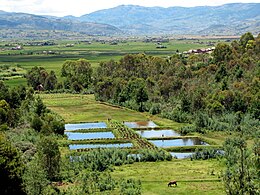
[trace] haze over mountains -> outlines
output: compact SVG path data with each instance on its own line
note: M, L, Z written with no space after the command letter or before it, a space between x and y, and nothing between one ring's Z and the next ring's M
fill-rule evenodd
M78 32L94 35L96 34L105 35L133 34L136 35L144 34L148 35L155 34L181 34L204 35L239 35L249 31L255 34L260 33L260 3L243 4L237 3L235 4L228 4L220 6L204 6L187 8L183 7L172 7L168 8L156 7L146 7L130 5L124 5L109 9L97 11L80 17L68 16L62 18L50 16L40 16L31 14L0 12L0 28L16 29L55 30L60 30Z

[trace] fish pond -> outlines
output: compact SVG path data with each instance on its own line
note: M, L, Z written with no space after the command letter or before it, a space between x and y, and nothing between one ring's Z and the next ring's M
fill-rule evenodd
M65 132L66 136L67 135L69 140L76 140L93 139L104 139L115 138L114 134L111 132L97 132L85 133L69 132Z
M167 147L182 146L186 146L203 145L208 145L207 143L203 141L198 138L183 138L179 139L163 140L148 140L152 143L158 147L167 148Z
M134 145L131 143L119 143L115 144L73 144L69 145L69 148L72 150L79 149L83 149L90 148L88 149L99 148L122 148L131 147Z
M65 130L70 131L82 129L92 129L107 128L107 126L105 122L98 122L96 123L86 123L70 124L65 124Z
M135 131L143 137L147 138L158 137L168 137L177 136L181 136L180 134L173 130L142 130L138 131Z
M138 122L124 122L125 125L130 128L153 128L158 126L152 121L140 121Z

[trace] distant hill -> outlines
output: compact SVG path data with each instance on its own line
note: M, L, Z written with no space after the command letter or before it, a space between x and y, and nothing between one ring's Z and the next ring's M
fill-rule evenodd
M187 8L183 7L171 7L167 8L157 7L146 7L131 5L124 5L113 8L98 11L78 17L72 16L59 17L49 16L42 16L23 13L12 13L0 11L0 30L12 29L19 30L56 30L83 33L91 35L107 35L132 34L136 35L145 34L175 34L210 35L240 35L249 31L257 35L260 31L260 3L250 3L248 4L236 3L234 4L228 4L220 6L204 6Z
M23 13L12 13L0 11L0 29L10 29L33 30L56 30L76 32L84 33L92 35L112 35L117 34L122 32L119 29L111 25L106 24L102 24L94 22L82 22L75 20L71 20L50 16L42 16Z
M176 34L230 34L234 35L243 33L249 31L256 33L260 33L260 3L250 3L248 4L236 3L234 4L228 4L220 6L204 6L187 8L181 7L172 7L168 8L156 7L146 7L130 5L124 5L109 9L97 11L77 18L72 17L69 19L90 22L97 22L109 24L115 26L124 31L135 34L173 33Z

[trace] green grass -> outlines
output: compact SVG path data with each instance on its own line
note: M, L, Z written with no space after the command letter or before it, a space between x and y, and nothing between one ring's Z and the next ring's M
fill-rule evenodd
M3 81L6 82L4 83L10 86L15 87L21 85L22 85L26 86L27 84L27 82L25 78L18 78L14 79L7 80Z
M147 120L146 116L143 114L132 110L115 107L111 106L95 101L94 95L84 95L62 94L42 94L40 95L47 107L61 115L65 120L66 123L89 122L107 121L108 118L121 121L138 121Z
M189 124L184 123L180 123L164 118L162 118L156 115L152 115L154 116L149 116L150 120L151 120L157 124L157 125L162 126L170 127L175 130L179 130L182 127L187 125Z
M196 195L220 195L225 194L224 191L223 184L220 179L222 168L223 170L221 163L216 160L199 161L181 160L174 160L167 162L146 162L136 163L129 165L125 165L118 167L111 173L113 177L118 180L127 178L140 179L142 183L142 195L164 195L168 194L189 195L191 194ZM178 186L176 187L168 187L167 183L172 180L177 180Z

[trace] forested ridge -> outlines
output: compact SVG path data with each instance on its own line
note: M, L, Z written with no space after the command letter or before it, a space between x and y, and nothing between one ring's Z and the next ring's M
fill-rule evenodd
M254 38L251 33L246 33L241 37L239 41L234 41L229 45L225 43L219 43L212 54L195 54L187 56L181 55L174 55L167 58L148 56L144 54L131 55L127 55L118 62L112 61L101 63L94 77L94 86L95 96L97 100L105 101L137 110L150 112L152 114L159 114L167 118L180 122L186 122L190 123L199 122L199 131L203 128L215 130L235 130L235 123L245 118L249 120L255 120L259 126L260 104L259 100L260 96L259 90L260 84L260 36Z

